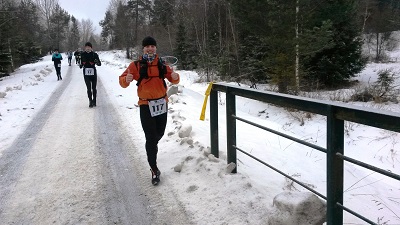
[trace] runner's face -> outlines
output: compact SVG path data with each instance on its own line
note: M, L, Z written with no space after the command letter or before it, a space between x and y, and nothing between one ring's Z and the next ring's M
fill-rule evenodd
M89 46L85 46L85 51L88 52L92 51L92 48Z
M144 53L147 54L145 53L150 54L155 54L156 52L157 47L153 45L147 45L149 46L145 46L143 49Z

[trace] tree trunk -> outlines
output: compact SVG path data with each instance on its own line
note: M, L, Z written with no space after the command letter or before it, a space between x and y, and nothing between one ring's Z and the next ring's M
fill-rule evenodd
M296 92L298 92L300 88L299 69L299 22L298 18L299 10L299 0L297 0L296 3L296 23L295 27L296 37L296 50L295 48L296 53L295 68L295 72Z
M136 1L135 17L135 28L134 41L134 45L133 47L138 44L138 28L139 12L139 0Z
M361 34L363 34L365 29L366 24L366 20L367 21L369 17L368 12L369 0L364 0L366 1L365 4L366 4L364 16L363 20L363 24L361 32Z
M377 63L380 59L380 50L379 37L379 33L376 33L376 55L375 60Z
M236 61L239 62L239 59L238 45L236 37L236 33L234 27L232 19L231 8L230 8L231 6L229 2L228 5L229 20L232 34L233 42L235 49L235 51ZM238 71L240 75L241 73L241 68L240 63L238 63Z
M126 50L126 55L127 59L130 59L131 58L130 55L129 47L127 45Z
M287 80L281 78L278 82L278 92L281 93L287 94L288 92L288 84Z
M173 46L172 42L170 29L170 25L167 24L167 30L169 41L171 52L173 52Z
M10 65L11 72L14 72L14 64L12 54L11 46L10 41L10 37L8 40L9 53L10 55L10 59L11 67Z
M208 56L209 56L209 53L207 47L208 28L208 19L207 6L208 8L207 2L208 1L204 0L204 10L203 21L204 19L203 26L203 41L202 39L203 44L203 48L204 52L203 57L203 61L205 65L206 69L206 72L207 82L210 82L210 76L209 72L210 68Z

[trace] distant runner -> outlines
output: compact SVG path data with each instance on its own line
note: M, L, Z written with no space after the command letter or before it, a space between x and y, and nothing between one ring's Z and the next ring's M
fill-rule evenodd
M58 51L58 49L55 49L53 54L52 56L52 60L54 63L55 68L58 80L62 80L61 71L61 60L63 60L62 56Z
M73 54L72 50L69 50L67 53L69 66L71 66L72 58Z
M79 49L78 49L74 52L75 60L77 65L80 65L81 57L81 53L83 52Z

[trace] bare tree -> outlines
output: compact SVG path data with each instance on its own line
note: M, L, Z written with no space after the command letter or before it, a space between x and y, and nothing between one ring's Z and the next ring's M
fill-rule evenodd
M35 0L41 15L44 21L44 24L48 30L50 27L50 18L54 8L59 2L59 0Z
M93 21L90 19L82 19L81 22L81 43L83 43L89 41L90 37L94 34L94 28Z

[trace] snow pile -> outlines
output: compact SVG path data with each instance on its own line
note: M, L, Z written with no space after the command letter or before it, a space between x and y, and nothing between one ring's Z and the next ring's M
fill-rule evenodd
M185 138L190 136L192 130L192 126L189 124L181 126L181 128L179 130L179 137L181 138Z
M168 97L170 97L175 94L178 94L179 92L179 87L177 85L173 85L169 87L167 94Z
M125 58L126 54L125 51L121 50L116 50L112 51L102 51L98 52L100 60L102 61L103 65L105 65L115 67L119 69L120 70L122 70L128 67L128 66L131 61Z
M326 206L324 202L315 195L309 192L283 192L275 197L273 201L274 209L270 214L268 224L271 225L286 225L290 224L303 225L322 225L326 220Z
M21 84L14 86L14 88L12 89L17 90L22 90L22 85Z

